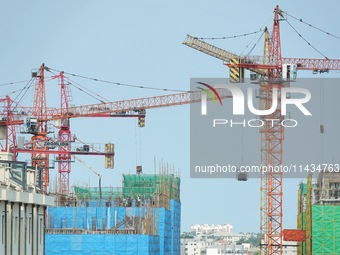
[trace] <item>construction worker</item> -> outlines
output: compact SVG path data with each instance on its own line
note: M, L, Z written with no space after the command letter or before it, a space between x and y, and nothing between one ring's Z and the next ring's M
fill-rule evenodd
M137 201L137 205L139 208L142 204L141 195L138 195Z
M122 204L124 207L127 207L127 202L124 196L123 195Z
M128 196L128 200L127 203L128 205L126 206L131 207L132 207L132 200L130 196Z

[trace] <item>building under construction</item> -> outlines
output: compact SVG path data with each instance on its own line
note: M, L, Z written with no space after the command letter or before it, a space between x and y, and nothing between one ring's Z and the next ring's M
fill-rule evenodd
M306 231L306 237L305 242L299 242L298 250L298 254L305 255L313 254L314 255L336 255L340 254L340 173L326 172L319 174L316 183L312 184L311 177L308 178L307 184L301 183L300 186L298 196L299 200L298 205L298 229Z
M172 174L164 173L155 175L142 174L123 175L123 186L118 188L96 187L74 187L74 196L57 196L57 206L49 208L47 214L45 255L67 255L71 254L94 255L119 254L124 255L145 254L180 255L180 226L181 214L180 191L180 178Z

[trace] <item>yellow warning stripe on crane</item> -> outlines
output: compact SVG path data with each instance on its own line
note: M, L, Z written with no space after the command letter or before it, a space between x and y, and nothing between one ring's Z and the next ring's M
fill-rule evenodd
M239 63L239 59L237 58L233 58L229 60L229 64L231 65L229 68L229 78L231 83L237 83L244 82L244 68L241 68L237 66Z

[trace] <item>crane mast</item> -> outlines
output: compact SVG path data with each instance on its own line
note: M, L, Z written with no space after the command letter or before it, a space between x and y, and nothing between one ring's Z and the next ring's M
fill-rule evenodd
M281 79L282 67L281 44L280 39L280 22L279 24L280 11L277 5L274 11L274 22L272 32L272 37L270 41L269 57L269 61L276 65L276 69L268 69L268 82L266 86L266 109L268 109L272 106L274 93L273 92L274 87L277 91L277 105L276 109L272 114L265 116L268 119L280 120L273 124L274 125L265 124L265 137L267 149L267 162L260 162L263 164L274 167L282 165L282 144L284 137L283 133L284 131L283 126L280 124L284 117L281 113L281 91L284 81ZM262 195L267 201L267 216L261 220L267 221L266 226L267 225L266 233L260 233L264 236L267 235L267 243L262 243L261 248L262 254L275 255L282 255L282 172L280 171L276 172L271 170L266 173L267 185L267 191ZM260 224L264 225L264 221Z
M260 182L260 244L261 252L265 251L266 247L265 245L268 243L268 234L267 236L268 228L268 177L266 172L261 169ZM265 125L259 128L260 136L260 162L266 166L268 165L268 142L267 137L268 127L269 126ZM264 81L260 81L259 85L259 108L262 110L268 109L267 100L267 83ZM270 63L270 47L271 47L268 29L266 28L264 40L263 57L263 65Z
M33 112L33 116L28 123L29 127L28 132L34 135L31 139L33 147L32 150L32 155L31 159L33 168L39 168L43 169L43 184L45 193L49 184L49 154L42 152L48 150L48 147L45 145L48 140L47 135L49 133L48 129L48 125L47 121L37 121L40 120L46 119L47 115L46 97L44 73L45 67L43 63L37 72L32 74L37 80L35 87L34 99Z
M73 156L73 157L87 168L92 171L92 172L98 176L99 186L99 197L101 201L102 198L102 187L101 185L102 175L99 173L92 167L79 158L75 156Z
M58 133L58 142L60 142L59 150L64 152L59 154L57 159L58 163L59 181L60 192L65 194L69 194L69 175L71 171L71 154L69 153L71 150L71 141L70 120L63 117L65 115L69 112L69 101L71 101L71 94L69 88L67 84L66 85L64 79L64 75L62 72L53 78L59 78L60 83L61 95L61 105L60 110L64 113L60 120L60 125Z

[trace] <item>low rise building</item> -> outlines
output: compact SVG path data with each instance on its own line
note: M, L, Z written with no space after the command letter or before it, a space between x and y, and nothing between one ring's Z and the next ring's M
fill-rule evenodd
M194 224L190 226L190 231L196 235L204 235L216 233L221 232L232 232L233 230L233 226L230 224Z
M45 238L45 215L46 207L54 205L54 198L43 194L42 190L42 171L29 169L26 162L21 162L13 161L13 154L0 152L0 241L0 255L17 255L21 254L30 255L41 255L45 254L44 248Z

